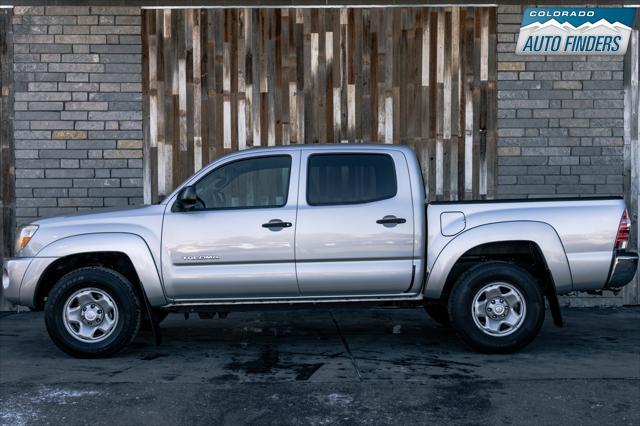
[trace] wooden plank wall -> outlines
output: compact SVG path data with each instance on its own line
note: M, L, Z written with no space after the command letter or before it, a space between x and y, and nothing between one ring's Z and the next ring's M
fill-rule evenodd
M143 19L145 115L145 202L154 202L199 168L225 153L250 147L308 143L370 142L412 145L421 160L429 199L466 199L489 198L494 196L496 133L495 9L454 7L434 8L351 8L167 9L145 10Z
M0 174L1 178L0 183L1 198L0 203L1 212L0 217L0 259L11 256L13 251L15 227L15 186L14 163L13 128L13 100L12 69L13 65L12 40L12 10L8 8L0 9Z
M625 61L625 74L624 78L625 90L625 110L624 171L625 199L632 222L630 245L630 249L637 250L640 245L640 234L638 230L638 216L640 208L640 200L639 196L640 186L640 10L636 12L635 26L631 35ZM640 305L640 274L636 273L635 280L623 288L623 303L630 305Z

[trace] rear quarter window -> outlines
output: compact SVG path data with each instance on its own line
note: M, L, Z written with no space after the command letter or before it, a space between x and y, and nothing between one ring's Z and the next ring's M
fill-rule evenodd
M397 194L397 183L394 162L390 155L384 154L316 154L311 156L308 161L307 188L307 203L313 206L367 203L392 198Z

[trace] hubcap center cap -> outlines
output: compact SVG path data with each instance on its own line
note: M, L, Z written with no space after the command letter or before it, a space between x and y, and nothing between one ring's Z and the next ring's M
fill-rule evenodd
M507 311L510 309L509 305L505 299L501 298L495 298L488 301L486 308L486 314L491 318L495 319L499 318L503 318L507 315Z
M101 322L103 315L103 310L102 306L96 303L86 304L88 305L83 306L81 313L82 319L90 325L94 322Z

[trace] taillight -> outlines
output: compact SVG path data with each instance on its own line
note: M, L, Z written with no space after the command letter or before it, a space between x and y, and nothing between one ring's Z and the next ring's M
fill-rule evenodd
M626 208L621 218L615 242L615 250L623 250L627 248L629 240L631 222Z

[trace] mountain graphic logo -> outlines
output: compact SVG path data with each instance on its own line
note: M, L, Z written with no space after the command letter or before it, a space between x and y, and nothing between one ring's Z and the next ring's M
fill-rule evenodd
M526 55L622 55L627 51L628 42L632 29L635 10L630 8L594 8L590 9L566 8L528 8L524 11L522 23L516 47L516 53Z

